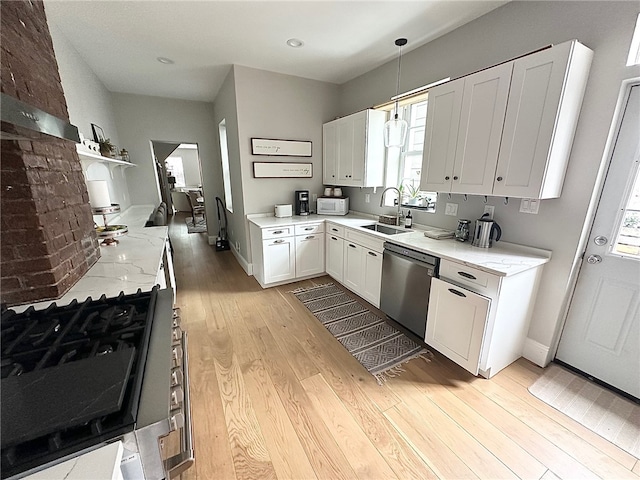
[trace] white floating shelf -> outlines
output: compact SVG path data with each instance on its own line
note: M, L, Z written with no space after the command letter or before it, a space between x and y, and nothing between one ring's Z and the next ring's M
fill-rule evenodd
M126 161L105 157L96 153L85 150L80 144L76 144L76 149L83 166L83 170L86 171L92 163L100 162L104 164L109 168L112 179L113 177L113 172L116 167L136 167L137 165Z

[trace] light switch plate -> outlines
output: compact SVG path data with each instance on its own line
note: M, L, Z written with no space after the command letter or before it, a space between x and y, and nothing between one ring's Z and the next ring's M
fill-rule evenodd
M485 205L484 207L483 214L484 216L484 213L489 213L489 218L492 219L493 219L494 215L495 206L489 205Z
M453 216L457 216L458 204L454 203L446 203L445 215Z
M519 211L522 213L533 214L538 214L539 208L540 200L536 199L522 198L521 203Z

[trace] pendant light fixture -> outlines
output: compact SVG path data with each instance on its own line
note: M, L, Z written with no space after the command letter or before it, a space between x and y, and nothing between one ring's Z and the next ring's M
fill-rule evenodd
M394 117L386 122L384 126L384 142L386 147L400 147L404 146L408 129L408 125L406 121L398 118L398 100L400 80L401 65L402 51L402 47L407 44L407 38L400 38L395 40L395 45L399 47L398 65L395 104L395 112Z

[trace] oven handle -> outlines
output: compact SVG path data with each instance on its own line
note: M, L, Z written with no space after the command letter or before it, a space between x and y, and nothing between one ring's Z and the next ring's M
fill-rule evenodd
M184 422L184 426L182 429L182 452L167 459L167 471L171 479L176 477L192 466L195 460L193 445L190 394L188 366L188 346L187 333L183 332L181 340L181 344L183 352L183 361L182 365L184 381L184 400L183 404Z

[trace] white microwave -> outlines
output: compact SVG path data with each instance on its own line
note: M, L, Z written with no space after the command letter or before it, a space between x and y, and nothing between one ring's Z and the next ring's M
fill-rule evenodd
M349 198L347 197L338 198L326 197L319 197L317 200L317 214L322 215L344 215L348 214L349 210Z

